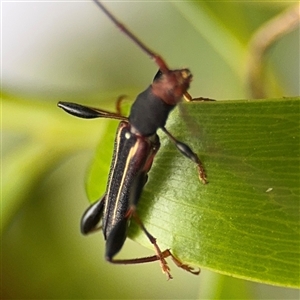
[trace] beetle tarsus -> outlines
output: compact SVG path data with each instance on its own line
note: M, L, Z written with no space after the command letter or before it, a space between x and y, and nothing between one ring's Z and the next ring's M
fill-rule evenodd
M199 275L201 271L200 269L196 270L192 267L191 267L188 265L183 263L178 259L170 252L170 255L174 263L179 267L195 275Z
M201 180L203 184L207 184L208 183L206 175L205 170L201 162L199 162L197 166L198 170L198 171L200 182Z
M183 96L185 101L188 102L196 102L196 101L200 102L204 102L217 101L214 99L204 97L200 97L194 98L187 92L185 92Z

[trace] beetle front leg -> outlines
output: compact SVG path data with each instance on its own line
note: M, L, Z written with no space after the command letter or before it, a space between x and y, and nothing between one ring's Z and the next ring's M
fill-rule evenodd
M202 97L192 98L192 96L187 92L185 92L183 96L185 100L185 101L189 102L198 101L204 102L205 101L216 101L216 100L209 98Z
M161 128L167 135L174 144L179 151L184 155L190 159L197 164L197 166L199 177L203 184L205 184L207 183L207 179L206 175L205 170L202 163L196 153L194 153L190 147L186 144L177 140L164 126L163 128Z

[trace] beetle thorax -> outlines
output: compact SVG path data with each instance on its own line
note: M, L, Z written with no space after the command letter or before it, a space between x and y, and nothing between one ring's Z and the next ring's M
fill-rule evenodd
M170 105L174 105L178 104L181 100L183 96L187 91L189 87L190 83L192 79L192 75L188 69L183 69L179 70L172 70L167 73L164 73L157 79L152 83L152 93L161 99L166 103Z

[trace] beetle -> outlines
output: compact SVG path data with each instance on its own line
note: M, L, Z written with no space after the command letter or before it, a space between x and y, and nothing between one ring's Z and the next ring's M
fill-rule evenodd
M173 255L169 249L161 251L154 237L148 231L139 217L136 210L139 201L155 156L160 148L160 141L157 132L159 128L166 134L180 152L196 164L199 178L203 183L207 183L206 175L202 164L199 158L188 145L176 139L165 127L169 114L183 98L188 101L211 100L206 98L192 98L187 91L193 76L188 69L179 69L171 70L160 56L147 47L109 12L103 4L97 0L93 0L97 5L112 21L117 27L154 60L159 69L151 85L138 95L131 108L129 118L121 115L120 106L124 97L120 97L116 103L116 113L74 103L60 101L57 105L68 113L77 117L89 119L98 118L107 118L120 120L115 139L113 157L105 194L85 211L81 220L81 233L88 234L99 228L100 223L106 243L105 257L107 261L116 264L135 264L155 261L159 261L163 272L166 273L168 279L172 278L169 266L164 258L171 257L175 264L189 272L197 275L201 272L183 263ZM120 251L126 239L128 225L131 218L138 224L155 248L155 255L146 257L131 259L114 259L115 255Z

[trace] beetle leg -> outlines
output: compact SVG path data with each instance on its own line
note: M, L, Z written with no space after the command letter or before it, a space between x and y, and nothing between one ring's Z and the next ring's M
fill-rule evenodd
M99 200L88 207L84 213L81 219L81 233L86 235L87 234L97 230L101 229L101 226L98 226L99 223L102 217L103 212L104 208L104 204L106 196L106 194L99 199Z
M164 274L165 273L167 275L168 279L172 279L172 277L170 273L170 269L165 258L156 241L156 238L149 233L140 219L137 213L136 212L135 208L131 208L132 212L131 213L137 224L139 225L146 235L151 243L153 244L156 254L157 258L160 262L161 267Z
M108 118L122 120L127 122L128 118L124 116L120 115L120 109L116 113L87 106L84 106L76 103L59 101L61 102L58 102L58 107L62 108L64 110L68 113L77 117L88 119L99 118ZM117 104L120 101L122 100L117 100ZM118 104L115 105L118 107Z
M119 222L113 229L108 237L106 241L106 252L105 256L107 261L114 264L134 264L150 262L159 260L161 265L162 271L167 274L168 279L172 279L170 272L170 268L169 268L165 259L167 252L163 253L160 249L156 242L156 240L146 229L137 214L133 205L128 211L124 219ZM127 222L132 216L147 236L150 241L153 245L155 249L156 254L155 256L133 259L113 259L114 255L116 255L119 251L123 245L126 238Z
M192 96L187 92L185 92L183 96L185 100L185 101L189 102L196 101L217 101L214 99L202 97L192 98Z
M121 110L121 105L124 100L126 97L126 95L122 95L118 97L116 103L116 113L121 116L122 115Z
M161 254L163 258L171 257L174 263L179 267L190 273L195 275L199 275L200 273L200 269L196 270L188 265L183 263L173 255L169 249L165 249L167 250L162 251ZM109 262L116 264L138 264L143 263L154 262L160 260L160 259L157 255L153 255L153 256L131 259L126 259L122 260L122 259L112 260ZM173 278L171 274L169 274L171 273L167 274L169 280Z
M190 159L197 164L198 174L199 174L199 178L205 185L207 182L206 174L202 163L196 153L194 153L190 147L186 144L177 140L164 126L163 128L161 128L167 135L181 153Z
M170 269L165 258L171 257L174 263L179 267L197 276L200 272L200 270L196 270L188 265L183 263L173 255L169 249L162 251L159 247L156 241L156 238L151 235L145 227L139 217L135 210L135 207L132 207L127 214L128 217L132 216L138 225L139 225L153 245L156 253L156 255L146 257L131 259L118 259L114 260L112 259L108 259L111 263L118 264L137 264L157 261L161 261L160 262L163 273L167 275L168 279L172 279L172 276L170 272ZM124 219L127 220L127 218Z
M200 269L196 270L192 267L188 266L190 265L184 264L177 258L168 250L165 251L168 251L168 255L165 257L170 256L171 256L172 259L175 264L179 267L195 275L199 275L201 270Z

